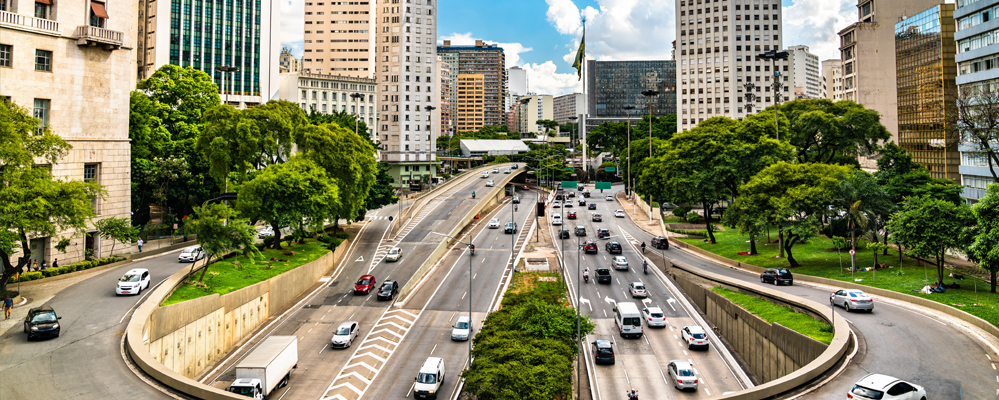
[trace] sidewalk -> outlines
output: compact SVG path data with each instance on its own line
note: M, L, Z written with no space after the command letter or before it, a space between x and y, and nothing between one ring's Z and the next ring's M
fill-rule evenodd
M636 226L651 235L664 237L677 236L674 234L664 230L662 224L657 220L650 224L648 215L637 208L633 202L627 199L623 191L617 193L616 197L622 208Z

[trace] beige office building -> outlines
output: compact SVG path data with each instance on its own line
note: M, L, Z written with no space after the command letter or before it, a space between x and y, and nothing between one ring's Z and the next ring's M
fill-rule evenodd
M485 87L484 75L480 74L458 74L456 81L457 85L456 114L456 126L457 132L479 131L484 125L484 85Z
M305 111L326 114L337 112L344 112L356 115L372 129L375 122L375 83L373 79L348 76L309 73L305 72L289 72L280 74L280 99L296 103ZM352 96L356 94L361 96Z
M307 0L304 4L304 50L302 64L303 70L311 73L341 75L368 78L373 77L375 63L374 54L376 1L325 1Z
M516 132L525 133L532 133L538 136L543 136L545 129L543 126L537 124L537 120L554 120L554 103L553 96L549 95L544 95L531 94L521 97L517 107L518 128Z
M68 141L73 148L51 168L52 174L56 179L94 181L104 186L108 197L95 200L96 220L111 217L129 218L131 212L129 121L129 96L135 85L136 67L135 39L136 35L136 6L134 2L115 3L113 7L99 1L67 2L21 0L0 0L0 95L29 110L55 133ZM113 243L101 239L91 225L85 232L66 231L52 237L30 238L31 258L50 265L56 257L63 266L81 260L89 250L96 257L108 257ZM71 244L63 254L54 248L61 236L71 238ZM127 247L118 243L116 254L127 252Z
M843 100L843 87L842 64L842 60L838 59L822 60L822 76L825 98L835 101Z
M301 60L293 55L290 48L282 48L279 58L279 66L281 74L288 73L293 73L301 71Z

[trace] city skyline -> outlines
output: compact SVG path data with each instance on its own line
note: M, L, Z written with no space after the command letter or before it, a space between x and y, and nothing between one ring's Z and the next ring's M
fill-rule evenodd
M587 54L589 58L604 61L639 60L667 60L671 58L672 41L676 39L674 7L672 2L641 0L629 2L618 0L547 0L543 3L520 1L492 2L443 0L440 5L438 44L448 39L455 45L469 45L480 39L504 47L507 67L520 66L527 71L532 92L559 95L582 91L582 85L571 66L581 34L580 15L587 16ZM781 46L806 45L822 60L839 58L837 31L856 21L856 0L781 0L785 31ZM304 0L281 1L281 26L279 35L282 45L291 47L297 56L302 57ZM482 24L483 20L504 21L504 23ZM619 41L621 37L634 38L626 43Z

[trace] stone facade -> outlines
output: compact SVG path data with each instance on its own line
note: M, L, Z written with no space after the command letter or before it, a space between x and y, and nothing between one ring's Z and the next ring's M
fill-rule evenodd
M13 102L28 109L48 123L52 131L68 141L74 148L51 169L56 179L83 180L86 170L106 188L107 198L96 201L98 219L115 216L128 218L130 214L130 147L128 133L129 95L135 84L136 56L132 49L136 33L135 4L127 1L105 9L102 3L76 2L53 2L45 12L38 13L35 1L13 0L6 3L6 10L0 11L0 45L9 50L9 58L0 63L0 95L10 97ZM33 259L50 264L56 257L63 265L84 259L84 247L94 247L94 257L107 257L110 253L112 244L98 238L86 239L94 233L92 225L87 234L68 231L51 238L33 238L32 243ZM72 244L64 254L53 248L60 237L71 238ZM128 247L119 244L115 247L116 253L128 253ZM44 61L46 54L50 63L38 63L40 55Z

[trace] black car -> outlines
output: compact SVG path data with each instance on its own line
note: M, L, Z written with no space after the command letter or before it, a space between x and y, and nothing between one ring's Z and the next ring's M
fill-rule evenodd
M568 229L562 229L560 234L560 238L563 239L568 239L570 238L570 234Z
M611 283L611 276L609 268L600 268L596 270L597 276L597 283Z
M668 250L669 248L669 243L666 237L655 237L651 240L651 244L653 248L660 249Z
M575 235L578 236L586 236L586 230L584 226L577 226L575 229Z
M595 364L615 364L615 357L611 342L607 340L597 340L592 342L594 346Z
M616 253L618 254L622 254L623 249L619 242L615 241L612 241L605 244L605 249L608 253L612 254Z
M517 226L516 222L512 221L511 221L506 224L504 229L504 233L508 233L512 234L517 232Z
M397 281L391 280L383 282L383 283L379 289L377 295L377 300L392 300L398 292L398 286Z
M520 203L520 199L519 196L514 196L512 199L512 203L514 204L518 204Z
M30 309L24 321L24 331L27 335L27 340L43 337L58 337L60 333L60 325L58 321L62 317L58 317L52 308L47 306Z
M586 206L587 204L586 200L584 198L580 198L578 201L578 205L581 206Z
M557 200L564 200L564 196L561 194L557 194L555 198Z
M793 274L786 268L772 268L764 271L761 275L761 283L772 283L779 286L782 282L788 285L793 285Z
M599 240L600 239L608 238L610 237L610 233L608 229L604 228L600 228L597 232Z
M593 222L602 222L602 218L601 214L597 213L593 213L595 214L592 214L591 218Z
M594 203L589 203L587 207L588 210L596 210L596 204Z

